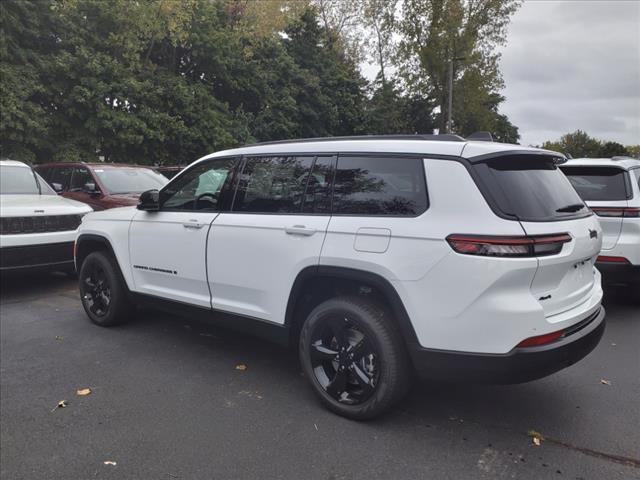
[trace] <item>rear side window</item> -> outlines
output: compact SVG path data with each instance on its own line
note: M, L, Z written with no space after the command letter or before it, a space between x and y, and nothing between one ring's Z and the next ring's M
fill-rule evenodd
M267 157L248 157L239 181L233 206L233 211L257 213L300 213L305 202L305 189L310 178L314 161L314 156L271 156ZM319 179L323 184L327 179Z
M505 214L523 221L544 221L568 219L591 214L571 184L550 158L534 155L515 155L502 157L475 165L475 169L487 187L499 210Z
M640 168L639 168L631 170L635 177L635 180L637 184L639 189L640 189Z
M626 200L628 197L626 187L625 170L614 167L593 167L589 166L583 167L566 166L561 168L576 190L584 200L598 200L605 201Z
M333 214L408 216L416 216L424 212L428 207L425 176L421 158L372 156L342 156L338 158L333 197Z

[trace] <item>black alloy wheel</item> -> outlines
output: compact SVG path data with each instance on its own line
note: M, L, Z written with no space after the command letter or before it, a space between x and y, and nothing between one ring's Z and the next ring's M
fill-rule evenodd
M95 315L99 317L104 317L108 312L111 302L111 288L104 270L97 262L91 264L89 268L85 269L81 280L85 286L82 299L85 304L87 309Z
M92 322L101 326L111 326L123 323L130 319L136 308L129 299L128 292L116 261L109 253L102 251L91 252L83 261L78 276L80 295L83 307L87 315Z
M393 318L386 308L367 296L346 296L331 298L317 305L307 316L300 332L299 349L300 362L312 388L324 405L334 412L345 417L357 420L371 419L387 411L405 395L410 385L412 369L403 339Z
M310 351L311 363L316 380L328 394L338 402L350 405L357 405L369 399L375 391L378 382L379 372L377 365L378 353L362 328L358 328L357 323L345 316L333 316L317 327L312 334L312 341Z

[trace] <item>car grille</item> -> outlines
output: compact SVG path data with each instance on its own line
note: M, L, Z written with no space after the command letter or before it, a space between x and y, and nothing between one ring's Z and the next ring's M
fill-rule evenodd
M71 231L77 229L81 222L82 215L58 215L54 216L41 216L19 217L6 217L0 219L0 234L4 235L19 234L40 233L64 231Z

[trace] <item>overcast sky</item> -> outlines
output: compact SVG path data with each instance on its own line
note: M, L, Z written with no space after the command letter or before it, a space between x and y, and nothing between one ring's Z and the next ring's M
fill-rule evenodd
M616 141L625 144L640 144L640 0L526 0L511 20L506 45L502 50L501 68L506 86L502 92L507 98L500 108L519 129L522 145L538 145L547 140L556 140L563 134L580 129L599 139ZM369 78L375 77L377 69L376 65L363 65L363 73Z
M501 63L506 87L503 93L507 98L500 108L520 130L522 144L541 144L544 140L557 139L562 134L580 129L597 138L617 141L624 144L640 144L640 1L603 1L583 0L553 1L527 0L513 17Z

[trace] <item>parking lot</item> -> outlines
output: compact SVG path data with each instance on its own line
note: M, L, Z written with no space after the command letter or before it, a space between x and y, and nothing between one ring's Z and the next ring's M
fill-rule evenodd
M430 382L417 383L408 398L390 414L372 422L358 423L333 415L321 407L302 376L295 354L260 340L179 318L150 311L141 313L138 320L120 328L102 329L89 323L80 304L74 278L54 274L41 276L15 276L3 278L1 300L1 475L3 479L90 479L94 478L179 479L274 478L368 479L379 478L518 478L619 479L640 478L640 310L625 299L607 293L608 326L600 346L579 364L545 379L515 386L454 385ZM538 447L527 433L533 429L545 437ZM91 395L76 396L76 389L91 388ZM55 408L61 399L69 402L67 408Z

